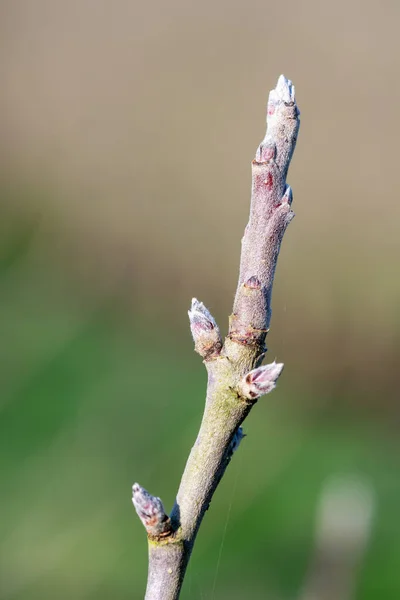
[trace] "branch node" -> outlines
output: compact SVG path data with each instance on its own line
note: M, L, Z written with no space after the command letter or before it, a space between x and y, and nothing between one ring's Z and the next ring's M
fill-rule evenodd
M233 341L244 346L251 346L258 350L258 354L262 354L266 352L265 341L266 336L269 331L269 328L259 328L247 323L243 326L238 314L232 313L229 318L229 331L228 338ZM260 291L255 288L249 288L247 283L242 285L248 292L249 295L255 292Z

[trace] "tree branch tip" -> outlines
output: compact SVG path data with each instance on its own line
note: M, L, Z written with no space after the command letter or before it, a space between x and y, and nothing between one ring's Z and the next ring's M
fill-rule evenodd
M284 367L284 363L278 363L274 362L257 368L249 372L241 381L239 385L239 393L246 398L250 400L254 400L272 391L276 387L276 383L282 372Z
M269 103L274 104L278 104L283 103L287 105L292 105L296 103L295 94L295 87L292 82L292 81L288 79L282 74L279 77L276 85L274 89L270 91L269 98Z
M278 78L277 86L269 93L267 112L267 122L269 123L274 120L279 113L280 118L293 119L298 120L300 113L296 100L295 93L295 87L292 82L283 75ZM292 107L290 111L284 110L289 107Z
M275 89L280 98L285 102L289 102L290 101L295 102L295 87L292 81L281 74L278 79L277 85Z

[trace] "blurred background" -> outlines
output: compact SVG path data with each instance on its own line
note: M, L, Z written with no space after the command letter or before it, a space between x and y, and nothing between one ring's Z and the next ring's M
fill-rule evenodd
M148 558L144 531L131 505L131 485L137 480L170 508L202 415L207 375L199 357L194 353L186 313L193 295L206 303L225 333L237 280L241 237L249 211L250 163L264 134L267 96L281 72L295 82L302 121L298 145L288 177L294 192L295 218L284 239L275 283L268 357L287 365L276 392L259 402L245 424L245 437L204 519L181 598L228 599L396 600L400 597L400 412L398 386L400 331L398 128L400 45L398 37L400 6L395 0L367 1L212 2L100 0L1 0L0 5L0 333L0 480L0 600L143 598Z

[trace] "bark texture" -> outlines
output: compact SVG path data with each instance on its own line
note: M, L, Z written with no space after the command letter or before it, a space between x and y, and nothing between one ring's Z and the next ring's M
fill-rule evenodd
M286 229L294 215L291 209L292 192L286 181L289 164L295 147L299 126L299 114L293 84L282 75L269 96L267 112L267 132L257 151L252 166L252 188L250 218L243 236L239 280L227 336L223 344L216 322L203 304L194 298L189 314L190 324L196 350L203 358L208 374L206 405L198 436L189 456L170 517L166 516L160 499L152 496L137 484L134 485L133 503L147 531L149 541L149 569L146 600L173 600L178 598L186 569L200 525L214 492L243 436L242 423L259 397L273 389L283 368L282 363L260 366L265 354L265 339L270 325L272 288L281 242Z

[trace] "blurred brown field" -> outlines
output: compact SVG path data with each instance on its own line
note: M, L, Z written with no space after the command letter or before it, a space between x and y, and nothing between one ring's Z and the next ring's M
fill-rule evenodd
M201 414L204 373L192 350L186 315L192 295L206 302L224 330L231 308L237 277L241 236L247 219L250 194L250 163L264 134L267 97L281 71L295 82L302 126L288 180L293 189L295 218L284 238L274 289L272 326L268 342L271 355L286 363L281 392L272 401L272 423L279 424L272 452L283 455L312 422L312 439L304 455L304 469L319 472L313 461L319 452L328 458L320 479L334 469L373 463L394 493L389 499L393 510L400 493L396 476L398 445L400 332L399 219L400 180L397 174L400 90L399 3L394 1L280 2L154 2L146 4L124 0L3 0L0 4L0 265L2 360L0 416L3 426L4 507L9 525L15 516L36 534L42 529L48 500L45 492L37 497L35 510L14 503L24 486L27 466L38 451L43 424L43 448L57 448L54 470L38 461L33 472L51 480L69 472L69 485L78 491L87 474L73 476L75 462L90 455L90 439L106 445L89 469L102 492L102 465L109 460L109 476L133 481L142 474L141 483L162 497L165 484L171 499ZM143 597L130 594L130 562L126 556L100 590L97 570L109 563L113 551L91 559L91 576L67 557L75 547L72 522L47 528L45 558L57 547L69 566L67 576L53 573L36 586L42 567L20 557L19 543L4 529L0 549L5 557L0 599L51 597L68 575L76 582L73 598ZM248 588L233 584L230 575L235 557L223 567L215 597L266 597L262 578L251 580L252 556L246 555ZM297 587L307 564L318 484L311 485L303 528L311 533L287 562L295 565L290 586ZM268 453L268 443L254 417L254 445L242 461L253 460L247 485L256 487L263 466L256 452ZM99 536L129 492L118 488L111 502L84 524ZM123 532L125 547L142 553L135 576L142 587L145 575L145 540L128 530L123 519L116 529ZM400 584L387 575L387 584L366 582L358 598L399 598ZM210 524L199 551L199 564L211 569L206 596L210 598L219 541L212 559L206 555L213 541ZM185 424L177 447L162 426L165 413L177 410ZM267 550L274 590L286 567L274 549ZM134 391L153 396L143 377L159 380L155 399L144 407ZM362 458L340 462L340 444L359 447ZM322 423L333 418L338 439L328 450ZM60 395L72 410L52 420L53 400ZM214 523L231 482L215 501ZM194 584L187 597L200 598L203 591ZM377 459L371 444L376 437L376 449L387 443ZM399 558L397 552L385 561L385 569ZM267 404L258 413L268 422ZM150 365L166 361L160 372ZM172 480L163 470L171 463ZM400 531L393 529L399 551ZM119 434L108 430L114 420ZM32 398L41 406L39 418ZM96 410L95 395L103 399Z

